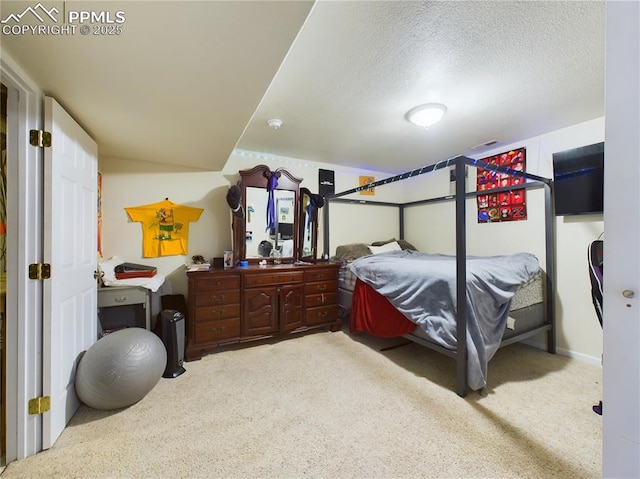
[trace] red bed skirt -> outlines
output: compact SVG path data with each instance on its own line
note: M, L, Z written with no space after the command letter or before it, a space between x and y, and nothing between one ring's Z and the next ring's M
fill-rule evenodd
M359 332L365 332L372 335L380 337L396 337L410 333L415 329L416 325L409 320L392 305L387 299L365 283L357 279L353 293L352 300L352 307L350 317L350 330L352 333Z

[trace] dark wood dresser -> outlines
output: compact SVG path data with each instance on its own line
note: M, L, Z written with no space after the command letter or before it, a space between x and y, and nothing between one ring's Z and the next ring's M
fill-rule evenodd
M339 263L316 263L295 266L291 264L240 267L188 273L188 315L187 319L185 361L197 360L218 346L301 332L314 328L326 327L335 332L342 326L338 316L337 294Z

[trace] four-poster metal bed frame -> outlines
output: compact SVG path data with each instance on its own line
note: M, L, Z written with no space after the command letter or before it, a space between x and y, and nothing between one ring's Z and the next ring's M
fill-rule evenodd
M545 321L543 325L501 341L501 347L546 331L547 335L547 351L552 354L556 353L555 330L554 268L554 216L552 200L552 180L525 172L511 169L462 156L438 162L369 184L325 197L324 216L324 257L329 258L329 212L331 203L341 203L394 206L399 208L399 221L400 239L404 239L404 208L440 202L455 201L456 261L456 305L457 345L456 350L450 350L439 345L413 336L404 336L409 339L451 357L456 360L456 393L463 398L467 392L467 348L466 255L466 198L489 194L487 190L468 192L457 186L464 185L465 166L471 166L526 179L523 184L491 189L491 194L520 189L529 189L544 188L545 247ZM378 202L374 201L342 198L347 195L428 173L451 166L455 166L456 188L455 194L441 197L403 203Z

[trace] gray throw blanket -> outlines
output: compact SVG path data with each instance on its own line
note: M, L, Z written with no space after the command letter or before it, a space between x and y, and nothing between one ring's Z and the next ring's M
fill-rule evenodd
M352 272L362 281L387 298L400 312L417 325L436 343L451 350L456 350L456 256L433 254L427 254L406 250L372 255L356 259L351 266ZM486 387L487 365L499 346L506 327L510 303L518 287L533 278L539 272L539 265L536 257L528 253L520 253L512 255L485 257L467 257L467 297L468 311L467 334L468 366L468 386L475 390Z

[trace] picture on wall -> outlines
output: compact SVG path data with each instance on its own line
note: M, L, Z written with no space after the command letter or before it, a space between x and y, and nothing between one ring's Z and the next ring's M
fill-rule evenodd
M524 183L524 178L512 176L495 170L477 168L477 192L487 192L477 197L478 215L478 223L489 223L507 221L518 221L527 219L526 200L526 190L522 188L513 188ZM518 171L526 171L526 151L524 147L481 159L480 161L493 165Z
M360 187L369 185L375 182L375 177L371 176L359 176L359 185ZM375 195L375 189L374 187L370 187L360 191L361 196L362 195Z

